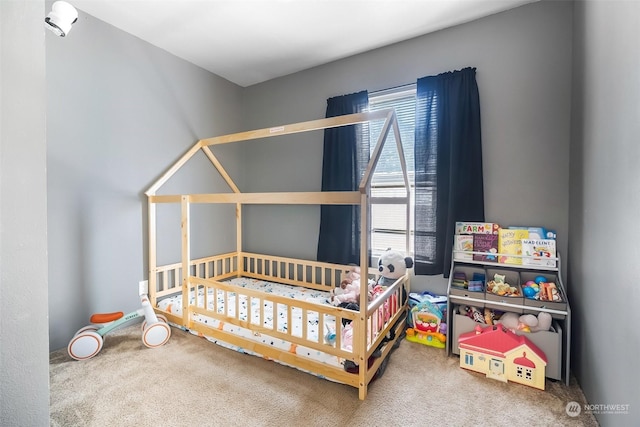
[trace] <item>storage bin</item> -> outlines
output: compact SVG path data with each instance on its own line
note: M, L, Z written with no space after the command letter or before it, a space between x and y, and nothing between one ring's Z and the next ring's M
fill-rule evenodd
M523 301L522 290L520 284L520 276L518 271L505 269L494 269L490 268L486 270L486 289L485 296L486 302L485 306L491 308L503 311L510 311L518 313L523 313L523 307L505 307L505 306L490 304L492 302L506 303L523 306ZM505 282L511 286L515 287L517 290L517 295L499 295L489 291L489 282L493 281L496 274L505 276Z
M546 377L551 379L558 380L562 380L562 348L563 332L558 322L553 322L553 331L540 331L532 333L517 331L516 334L520 335L524 335L544 353L547 359L547 364L545 372ZM477 323L465 315L454 313L453 316L452 335L450 339L452 353L459 355L459 339L460 334L473 331L476 326L489 327L486 325Z
M544 272L524 271L520 273L521 285L530 280L535 282L535 278L539 276L544 276L550 282L556 283L555 284L561 299L560 301L550 301L540 300L523 296L524 304L525 306L524 313L538 314L538 311L526 309L526 306L550 309L566 312L567 307L566 298L562 291L558 278L555 274ZM564 314L550 313L554 318L562 319L566 316Z
M484 278L486 275L484 268L468 266L460 266L458 265L453 268L451 275L451 279L452 283L450 289L450 294L455 295L472 298L484 301L485 297L486 280L482 280L482 289L478 291L473 291L469 289L455 286L453 282L456 274L463 273L467 281L471 281L475 274L481 274Z

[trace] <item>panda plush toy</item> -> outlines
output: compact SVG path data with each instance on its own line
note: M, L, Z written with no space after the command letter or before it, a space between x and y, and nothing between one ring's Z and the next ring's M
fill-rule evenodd
M399 278L405 274L407 270L413 267L413 259L404 255L401 252L390 249L388 249L382 253L378 261L378 270L381 276L378 282L378 284L385 286L390 286Z

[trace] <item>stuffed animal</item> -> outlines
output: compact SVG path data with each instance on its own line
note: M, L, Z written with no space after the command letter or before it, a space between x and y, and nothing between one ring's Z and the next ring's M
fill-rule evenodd
M330 303L335 306L345 303L352 303L359 304L360 290L360 273L359 267L354 267L344 274L339 287L334 288L331 292Z
M405 257L402 253L389 248L380 255L378 262L378 270L381 276L378 282L379 285L388 286L392 285L396 280L404 275L408 269L413 267L413 259L410 257Z
M519 317L520 322L524 325L523 330L527 330L530 332L544 331L548 331L551 327L552 321L552 317L549 313L545 312L539 312L537 317L532 314L525 314Z
M342 330L342 349L350 352L353 351L353 331L352 322L350 322L344 326Z
M526 332L548 331L551 328L552 318L550 314L545 312L540 312L537 317L532 314L519 315L511 312L506 312L495 322L501 324L513 331L520 330Z

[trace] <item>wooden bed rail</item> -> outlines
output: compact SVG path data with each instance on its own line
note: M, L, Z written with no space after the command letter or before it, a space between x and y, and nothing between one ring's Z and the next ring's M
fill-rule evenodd
M351 267L342 265L245 252L237 253L229 253L191 260L190 264L191 268L190 275L202 278L213 278L220 280L230 277L237 277L241 276L316 289L324 291L329 291L340 283L342 275ZM159 297L180 291L182 282L182 263L174 263L156 267L153 272L156 280L155 295ZM374 280L377 280L377 271L370 267L368 276Z
M211 279L191 278L192 285L203 291L204 298L196 300L196 304L190 308L193 312L249 329L256 333L263 333L274 338L279 338L294 344L303 346L326 352L329 346L333 348L332 353L346 359L353 359L353 353L341 349L342 340L341 336L343 319L350 322L357 318L358 313L353 311L316 303L304 301L267 293ZM268 305L275 311L286 311L287 327L283 328L274 319L271 324L267 325L264 312ZM330 322L337 326L335 341L331 342L325 342L325 322ZM308 319L313 312L318 318L318 333L316 337L310 336ZM293 329L293 316L300 316L303 327L297 336ZM255 319L250 308L253 303L259 308L259 315ZM242 307L248 307L243 313ZM228 303L233 299L233 304ZM213 295L212 301L209 295Z
M327 291L339 285L342 276L349 268L341 265L312 261L306 261L297 259L242 252L240 256L240 269L245 277L251 277L256 279L276 282Z
M226 297L230 293L242 295L246 298L258 299L271 304L279 304L289 310L303 310L302 316L306 318L308 310L319 314L319 329L323 331L325 316L337 323L335 350L341 357L357 362L359 354L356 348L351 353L340 350L342 320L353 321L359 318L358 312L325 305L300 301L293 303L291 299L262 293L254 290L240 288L220 281L234 277L246 277L314 289L327 292L339 284L341 276L351 267L347 266L245 252L239 253L234 252L192 260L189 280L191 292L198 287L223 293ZM404 312L403 300L409 292L408 276L403 276L365 307L363 312L367 325L368 344L363 359L368 359L375 351ZM182 263L176 263L156 268L157 286L155 294L156 299L182 292ZM235 319L226 311L222 313L215 313L207 309L207 303L189 307L190 311L256 330L261 330L249 320ZM315 341L310 341L305 334L299 337L292 336L290 332L264 329L264 333L312 348L326 351L326 344L321 337ZM370 267L368 276L377 280L376 270Z
M234 252L197 259L191 260L190 265L191 269L190 276L205 278L215 278L218 280L223 280L230 277L238 277L238 254ZM171 295L182 290L182 263L176 263L157 267L152 273L155 280L155 286L150 286L149 293L151 302L155 307L157 299L167 295Z
M195 303L189 306L189 311L251 330L255 333L261 333L290 342L293 349L297 345L325 352L331 347L331 353L341 358L359 363L360 356L366 361L378 350L394 328L400 331L404 328L404 314L406 306L402 304L402 290L408 290L408 275L398 280L366 308L366 317L368 341L365 355L360 355L356 345L350 352L342 348L342 339L343 321L357 323L359 312L314 302L307 302L221 282L213 278L190 277L190 292L198 289L203 296L195 299ZM269 325L265 324L264 308L270 305L273 310L286 311L287 328L283 328L275 322ZM310 336L307 321L312 312L318 319L318 334L314 337ZM331 324L331 331L335 333L335 341L329 343L325 339L325 324ZM291 326L293 316L299 317L304 327L296 334ZM255 318L249 308L244 313L240 307L250 307L252 303L259 307L259 313ZM195 322L189 320L188 329L197 328ZM375 370L368 374L370 379L375 374Z

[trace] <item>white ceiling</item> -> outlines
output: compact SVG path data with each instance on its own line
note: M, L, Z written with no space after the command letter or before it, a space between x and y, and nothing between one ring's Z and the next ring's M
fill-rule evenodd
M538 0L66 0L78 9L119 28L175 55L242 86L248 86L356 54L466 22ZM68 37L81 37L78 30Z

